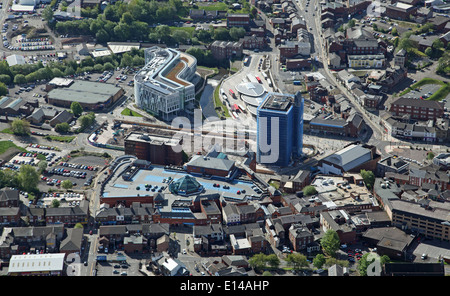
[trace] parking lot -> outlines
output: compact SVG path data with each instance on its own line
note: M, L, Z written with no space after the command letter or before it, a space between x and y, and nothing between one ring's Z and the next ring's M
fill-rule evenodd
M97 271L96 275L99 276L144 276L139 270L139 264L141 260L138 258L132 258L123 253L117 253L115 254L107 254L107 261L98 261L96 267ZM126 259L125 262L117 260L118 254L124 255Z
M404 97L418 99L425 99L429 97L441 88L441 85L435 84L426 84L428 85L423 85L420 89L416 90L412 90L402 97Z
M59 187L64 180L70 180L73 186L72 189L82 189L85 187L91 186L94 179L98 171L102 169L105 164L103 158L92 156L87 157L82 157L71 159L67 162L57 161L52 167L48 167L42 178L41 187L46 188Z

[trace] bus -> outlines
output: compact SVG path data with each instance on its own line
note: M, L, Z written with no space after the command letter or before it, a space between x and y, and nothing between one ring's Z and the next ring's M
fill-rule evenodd
M248 66L250 62L250 57L248 56L246 57L245 58L243 62L245 66Z
M263 78L267 80L268 78L267 74L265 73L267 72L262 72L262 74Z
M261 79L257 76L255 76L256 79L261 85L262 83Z
M246 113L246 112L242 105L237 105L239 109L240 112Z
M233 90L232 91L230 88L229 93L234 99L236 99L236 96Z

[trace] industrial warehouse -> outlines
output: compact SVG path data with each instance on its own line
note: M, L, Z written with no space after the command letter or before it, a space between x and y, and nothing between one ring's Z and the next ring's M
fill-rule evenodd
M46 101L50 104L57 106L69 108L72 102L79 102L85 110L100 110L108 107L115 103L124 93L123 89L112 84L95 82L78 80L69 80L65 79L58 83L59 82L52 83L53 79L47 86L48 93L46 96Z

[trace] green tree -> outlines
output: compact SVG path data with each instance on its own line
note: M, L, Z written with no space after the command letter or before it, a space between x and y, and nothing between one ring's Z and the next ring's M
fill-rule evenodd
M325 260L326 260L324 255L322 254L317 254L313 260L313 264L316 268L321 269L324 264L325 264Z
M231 39L228 29L221 27L220 27L216 29L215 28L214 35L213 39L216 40L220 40L227 41Z
M57 199L53 199L51 205L53 208L58 208L60 205L60 201Z
M386 263L390 262L390 258L389 257L385 255L380 257L377 255L373 253L365 253L361 258L358 263L358 265L357 269L360 275L362 276L366 276L368 275L369 267L370 269L371 267L373 272L377 270L372 269L378 267L378 271L381 271L382 266ZM369 256L374 257L370 260L369 261ZM376 265L374 264L379 264L379 266L374 266ZM374 265L371 266L372 262ZM379 262L374 262L377 260Z
M53 68L52 70L54 78L55 77L63 77L64 75L64 74L61 70L57 68Z
M430 152L427 153L427 158L426 156L427 160L431 160L435 157L434 153L430 151Z
M340 245L340 240L338 235L337 232L331 229L328 229L325 233L320 242L321 246L326 254L333 257L336 255L336 251L339 249Z
M25 84L26 82L26 80L25 75L21 74L18 74L14 76L14 84L19 84L17 85Z
M436 69L436 71L438 74L445 75L449 75L450 73L450 53L449 51L445 51L438 61L438 65Z
M14 119L11 125L11 129L15 135L28 135L30 132L30 125L28 121L20 119Z
M396 27L393 27L391 31L391 34L394 36L398 36L399 35Z
M258 271L262 271L266 266L266 255L262 253L259 253L254 255L249 259L249 263L251 267Z
M20 181L18 177L18 173L8 168L4 170L0 170L0 188L5 187L12 187L16 188L20 186Z
M19 170L18 176L20 183L21 187L24 191L29 192L33 192L37 190L37 186L39 182L39 175L35 168L30 165L22 165Z
M198 64L201 65L204 63L205 56L205 52L199 48L193 47L190 48L185 52L193 56L197 59Z
M290 253L286 258L286 262L287 262L289 266L291 266L296 270L302 268L310 266L305 255L298 253Z
M4 96L8 94L8 89L6 85L2 82L0 82L0 96Z
M179 44L186 44L188 39L190 39L190 36L188 32L181 30L175 30L172 35L173 40Z
M229 36L234 40L236 41L245 36L246 32L246 30L244 28L240 27L232 27L229 32Z
M38 170L38 172L42 174L46 169L48 165L48 164L46 160L40 160L37 166Z
M134 19L131 13L129 12L125 12L122 16L120 20L121 23L126 23L124 24L131 25L133 23Z
M426 48L426 49L424 53L429 57L431 57L433 54L433 49L430 47Z
M368 189L372 189L374 185L375 180L375 176L373 172L371 171L362 170L361 169L360 174L363 179L365 184Z
M275 254L271 254L267 256L266 257L266 261L269 265L270 267L274 268L278 268L280 264L280 261L277 255Z
M74 227L75 228L83 229L84 228L83 224L79 223L76 223Z
M73 184L71 180L68 179L61 182L61 187L67 190L72 188L73 186Z
M69 124L66 122L62 123L56 124L55 129L56 132L61 133L68 133L70 130L71 129Z
M347 27L351 28L355 26L356 24L356 23L355 19L350 19L347 24Z
M344 267L348 267L349 263L347 260L339 260L335 258L327 258L325 261L325 265L329 267L336 264Z
M432 48L436 50L441 49L443 49L445 45L444 44L439 38L435 40L434 40L432 44Z
M407 51L409 51L415 48L417 48L417 43L409 38L407 35L400 39L398 46L400 49L404 49Z
M317 194L317 192L316 188L312 185L307 185L309 186L304 187L302 191L305 196L309 196Z
M133 58L129 53L123 53L120 65L122 67L132 66Z
M42 12L42 16L47 22L52 20L54 15L53 11L51 7L52 6L46 6Z
M79 117L82 114L83 110L83 109L80 103L75 101L71 103L71 110L75 117Z
M101 29L97 31L95 36L97 40L98 43L105 43L110 41L110 36L107 31L102 28L103 29Z
M7 85L11 84L11 76L6 74L0 74L0 82L5 84Z
M85 115L80 116L78 120L79 120L81 129L83 130L85 129L94 123L95 119L95 114L91 112Z
M74 68L69 66L69 67L66 68L64 72L64 76L67 76L76 74L75 70Z

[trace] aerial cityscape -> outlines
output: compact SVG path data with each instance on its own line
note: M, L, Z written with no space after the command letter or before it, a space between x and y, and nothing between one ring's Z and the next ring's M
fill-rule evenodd
M3 59L0 63L0 276L187 277L178 291L263 291L270 286L269 276L302 277L439 276L450 276L450 4L445 0L35 0L0 0ZM228 281L216 286L189 282L190 276L205 279L247 275L261 280L250 282Z

